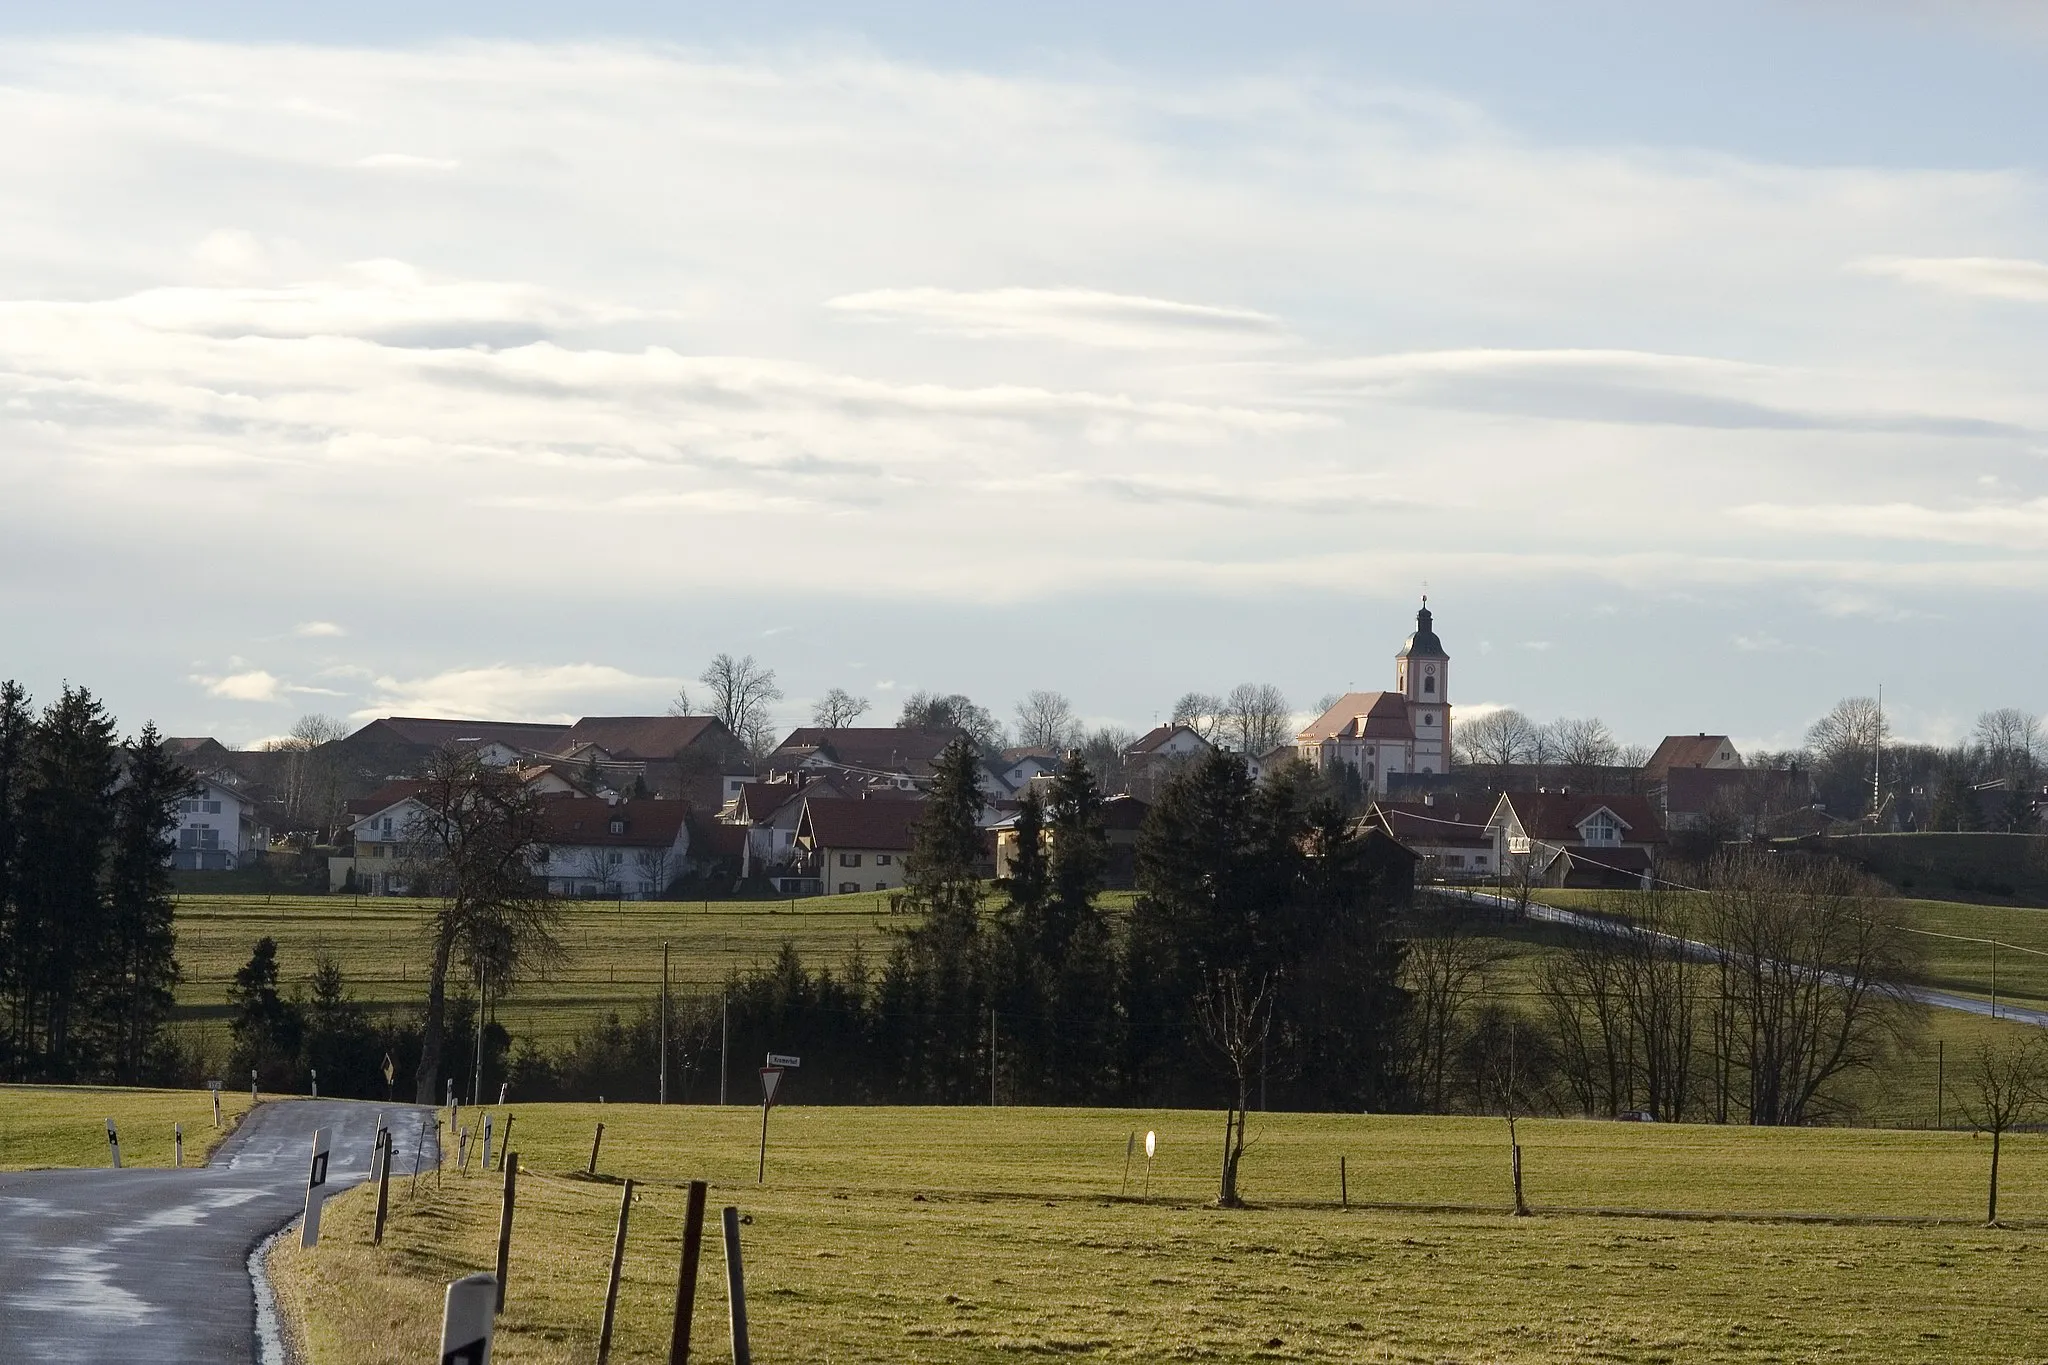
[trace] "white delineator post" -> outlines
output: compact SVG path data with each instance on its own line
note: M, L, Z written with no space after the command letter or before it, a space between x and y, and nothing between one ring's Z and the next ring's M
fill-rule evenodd
M222 1118L220 1101L221 1081L213 1080L208 1083L211 1094L214 1126L218 1130L222 1125Z
M174 1123L174 1165L180 1169L183 1165L183 1156L182 1123Z
M326 1185L330 1151L328 1129L322 1128L315 1131L307 1187L305 1210L302 1226L301 1247L310 1248L318 1245L321 1212L326 1194Z
M494 1115L486 1113L483 1124L481 1151L481 1169L488 1171L490 1167L494 1121Z
M109 1117L106 1121L107 1138L110 1151L110 1164L112 1169L122 1169L122 1163L118 1137L115 1121Z
M489 1273L476 1273L451 1283L447 1286L440 1352L441 1365L488 1365L491 1358L497 1294L496 1279Z

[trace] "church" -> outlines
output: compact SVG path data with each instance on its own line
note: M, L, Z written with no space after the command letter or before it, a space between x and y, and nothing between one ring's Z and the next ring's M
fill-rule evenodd
M1451 765L1451 710L1448 692L1448 658L1434 629L1426 596L1416 618L1416 628L1395 657L1395 691L1347 693L1296 737L1296 751L1303 760L1325 770L1344 763L1354 767L1366 793L1377 796L1389 795L1390 779L1407 774L1447 774Z

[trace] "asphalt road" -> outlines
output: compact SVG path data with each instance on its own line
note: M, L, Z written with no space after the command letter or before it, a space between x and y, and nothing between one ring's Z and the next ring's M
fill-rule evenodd
M231 1365L257 1361L256 1302L248 1265L251 1250L302 1212L314 1130L327 1127L330 1138L328 1189L334 1194L367 1178L378 1105L335 1101L281 1101L257 1107L203 1169L57 1170L0 1174L0 1361L172 1365ZM394 1131L393 1178L409 1170L422 1109L383 1107L386 1122Z

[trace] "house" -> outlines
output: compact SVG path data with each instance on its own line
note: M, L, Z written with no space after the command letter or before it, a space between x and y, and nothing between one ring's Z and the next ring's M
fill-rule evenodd
M217 778L193 774L194 791L177 802L175 844L170 865L179 870L235 870L261 858L268 851L269 830L253 797Z
M601 775L605 783L621 793L643 789L649 794L687 800L705 809L715 809L729 797L725 778L750 776L753 764L745 746L714 716L605 716L580 718L544 755L585 766Z
M552 796L540 802L544 817L544 842L534 858L534 875L545 879L550 895L639 901L659 896L688 869L691 852L688 803L662 798L613 799L585 796Z
M1380 829L1414 852L1421 861L1420 874L1426 878L1456 881L1489 879L1499 872L1495 835L1489 826L1494 804L1470 805L1426 795L1418 801L1374 800L1359 821L1359 830Z
M430 813L418 796L424 784L416 779L392 780L366 796L345 803L345 816L354 848L353 856L330 858L330 888L338 890L348 885L352 873L354 888L362 894L403 895L409 890L409 876L404 864L407 849L419 822Z
M1260 781L1298 759L1296 746L1285 742L1247 760L1247 772L1254 782Z
M915 826L924 811L922 801L830 797L805 798L795 840L798 851L795 872L829 894L898 890L904 884L905 860L913 847Z
M1105 886L1111 889L1127 889L1135 885L1135 853L1139 832L1151 808L1148 803L1130 795L1115 795L1103 801L1101 815L1109 855L1105 873ZM1012 873L1019 846L1016 814L1011 813L987 826L994 842L994 876L1007 879ZM1048 831L1045 846L1050 853L1051 837Z
M1728 770L1743 768L1743 758L1729 736L1700 733L1696 735L1674 735L1664 737L1644 766L1644 777L1652 784L1665 781L1674 769Z
M739 875L744 879L786 868L796 856L795 839L805 796L844 797L853 794L827 777L813 778L807 770L786 781L744 783L735 799L719 815L723 823L744 829Z
M1061 756L1049 750L1029 748L1004 749L997 764L991 767L995 775L1011 793L1022 793L1036 778L1056 776L1062 762Z
M1156 799L1160 790L1178 773L1215 750L1216 746L1187 724L1169 723L1154 728L1126 747L1122 754L1122 784L1125 791L1146 800Z
M1699 767L1673 767L1648 792L1668 831L1718 828L1725 837L1751 837L1767 831L1774 817L1812 803L1813 791L1810 777L1799 768Z
M384 777L413 775L433 752L451 745L475 751L483 761L496 767L511 764L526 754L554 754L571 727L565 725L408 717L387 717L371 721L332 745L353 772L374 772Z
M796 728L762 761L769 777L805 770L815 773L835 773L910 790L930 785L938 756L960 736L954 731L927 731L893 727L812 727ZM997 785L995 775L987 774L988 783Z
M1395 691L1346 693L1296 737L1295 746L1301 759L1325 771L1346 764L1356 772L1363 790L1371 795L1389 796L1395 775L1438 775L1451 769L1452 729L1448 676L1450 660L1433 628L1433 617L1425 600L1416 617L1416 628L1395 657Z
M1494 865L1510 876L1526 872L1532 879L1549 886L1649 888L1667 836L1648 799L1637 795L1578 793L1563 789L1501 793L1486 824L1495 841Z

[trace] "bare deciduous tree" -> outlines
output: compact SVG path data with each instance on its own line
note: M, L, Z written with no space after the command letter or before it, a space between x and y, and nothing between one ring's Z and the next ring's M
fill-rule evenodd
M870 702L865 698L855 696L835 686L813 704L811 718L814 725L827 728L840 728L849 726L870 709Z
M1473 1010L1487 990L1492 970L1503 954L1495 942L1476 937L1458 912L1442 912L1429 915L1407 939L1407 951L1402 963L1401 984L1410 992L1411 1002L1406 1024L1408 1035L1406 1050L1415 1092L1427 1108L1441 1113L1445 1106L1454 1057L1470 1025Z
M1889 723L1875 699L1866 696L1841 699L1829 712L1811 725L1806 734L1806 743L1820 762L1827 764L1846 759L1860 761L1867 767L1870 755L1890 737Z
M1608 727L1598 717L1588 718L1561 718L1548 725L1550 761L1569 768L1586 769L1610 766L1615 762L1619 747Z
M1454 745L1458 761L1467 766L1500 768L1531 761L1537 727L1520 711L1513 708L1501 708L1468 720L1460 720L1454 735Z
M2030 780L2039 766L2043 748L2042 724L2038 716L2017 708L2000 708L1980 714L1973 729L1973 739L1982 750L1987 764L1996 775L2021 782Z
M907 697L897 722L899 728L939 732L955 731L965 735L980 752L987 754L1003 747L1004 734L1001 726L987 709L976 704L963 694L939 694L918 690Z
M1251 1082L1266 1044L1272 1018L1274 991L1271 976L1264 976L1252 984L1240 970L1220 970L1209 975L1196 1001L1196 1016L1205 1041L1224 1063L1235 1086L1235 1102L1228 1114L1218 1202L1223 1207L1241 1207L1238 1179L1245 1143L1245 1117L1249 1102Z
M1123 793L1127 788L1124 767L1124 754L1137 737L1132 731L1113 726L1105 726L1090 732L1082 738L1079 747L1084 761L1099 788L1106 794Z
M1272 684L1243 683L1233 688L1223 702L1219 734L1222 742L1248 757L1256 757L1275 747L1292 732L1291 714L1284 695Z
M1059 692L1047 690L1032 690L1015 706L1018 726L1014 736L1019 745L1059 754L1078 743L1080 726L1069 700Z
M1960 1086L1951 1088L1964 1115L1976 1131L1988 1133L1992 1139L1987 1201L1987 1224L1997 1224L1998 1188L2002 1136L2009 1130L2038 1120L2048 1113L2048 1053L2036 1038L2027 1037L1999 1042L1981 1041L1972 1054Z
M738 659L720 652L698 678L707 691L704 701L708 713L716 718L757 757L773 745L771 706L784 698L773 670L763 667L750 655ZM689 694L682 689L670 709L674 715L691 715Z
M337 820L340 803L340 773L338 761L322 747L347 735L347 727L337 718L315 713L300 717L292 726L286 738L266 744L266 750L288 754L284 764L284 805L292 821L326 828Z
M415 799L422 810L407 829L403 852L411 893L438 899L428 922L428 992L414 1099L421 1104L436 1104L446 1026L448 972L459 961L467 965L486 993L504 988L520 970L546 966L562 953L556 930L560 917L531 872L546 835L542 797L510 774L484 764L475 753L450 746L430 756Z
M1223 700L1215 695L1191 690L1175 701L1169 723L1186 726L1205 740L1213 740L1221 726L1224 707Z

